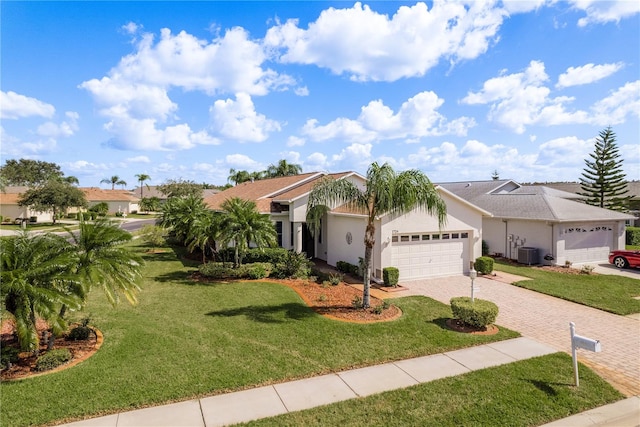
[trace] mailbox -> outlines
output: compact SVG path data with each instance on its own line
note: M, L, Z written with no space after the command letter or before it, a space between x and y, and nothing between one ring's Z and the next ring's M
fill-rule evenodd
M575 348L579 348L594 352L601 352L601 345L599 340L592 339L578 335L574 335L572 338L572 344Z

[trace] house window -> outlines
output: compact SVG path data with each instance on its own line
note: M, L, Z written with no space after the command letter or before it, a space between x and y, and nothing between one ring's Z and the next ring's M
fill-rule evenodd
M407 242L409 241L409 237L408 235L404 235L402 236L401 237L401 242Z
M393 243L397 243L398 241L398 237L397 235L393 235L392 237L392 241Z
M290 224L290 246L293 247L294 245L294 225L292 221Z
M282 247L283 241L283 225L282 221L276 221L275 226L277 234L277 242L279 247Z
M432 240L438 240L440 239L440 235L438 234L433 234L432 236Z
M424 234L423 236L422 234L422 239L423 241L427 241L430 240L430 235L428 234Z
M412 235L411 237L411 241L420 241L420 235Z
M454 239L458 239L459 237L459 233L452 233L451 238Z
M444 234L442 234L442 238L443 240L447 240L450 239L450 234L446 233Z
M461 233L461 238L468 238L468 233Z

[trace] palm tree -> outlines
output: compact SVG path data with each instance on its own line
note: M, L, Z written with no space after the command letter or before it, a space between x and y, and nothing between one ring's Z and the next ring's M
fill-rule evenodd
M174 237L181 243L186 244L195 220L207 214L209 210L206 206L201 196L190 195L190 196L182 198L175 197L169 198L162 208L162 216L160 220L160 225L169 230Z
M235 186L243 182L249 181L251 178L250 174L247 171L243 170L236 170L232 168L231 168L229 172L228 182L233 182Z
M110 178L106 178L101 180L100 183L112 184L112 190L114 190L115 186L115 185L119 185L126 186L127 185L126 181L122 180L119 176L115 175Z
M188 242L187 248L191 253L198 247L202 253L202 262L206 263L206 256L207 252L212 252L215 254L217 251L216 241L220 238L221 234L222 214L207 210L204 214L200 215L194 219L192 223L186 239Z
M142 200L143 196L143 183L146 181L150 180L151 178L149 175L145 174L136 174L135 176L140 184L140 197ZM149 188L148 184L147 187L148 188Z
M79 184L79 181L77 177L73 176L68 176L61 179L68 184L77 185Z
M255 202L242 199L235 197L224 201L221 206L224 215L222 220L221 229L221 239L225 244L233 243L235 248L234 255L234 264L236 267L240 265L244 254L253 242L258 247L272 247L277 245L277 233L275 228L268 215L261 214L257 209Z
M276 177L280 177L300 174L302 171L302 167L297 164L289 164L286 160L282 159L276 165L270 164L266 171L266 176L270 178Z
M92 223L81 221L79 233L74 233L69 230L70 239L76 246L76 264L75 273L82 283L85 295L96 285L101 286L109 302L115 306L119 301L119 294L124 295L130 304L135 305L137 301L136 293L140 290L136 282L141 276L142 259L136 254L122 245L132 239L132 235L119 227L118 223L105 218L101 218Z
M1 268L0 297L5 310L15 321L16 333L21 349L28 351L37 351L39 347L39 339L36 324L37 317L47 321L55 333L63 331L67 327L59 311L61 306L68 306L75 309L80 308L84 296L77 278L72 274L76 265L75 250L71 244L62 237L50 233L31 235L26 232L3 240L0 249Z
M307 211L307 223L313 231L317 232L321 217L331 209L346 203L351 208L366 215L364 270L363 306L367 309L370 305L370 275L369 268L371 264L372 251L375 243L376 225L377 218L387 215L400 215L405 214L417 208L425 210L430 214L437 216L440 227L446 222L446 206L428 177L418 170L409 170L397 174L387 162L380 167L375 161L368 169L366 177L366 185L363 190L350 181L344 179L336 180L331 177L326 177L320 180L313 188L309 195Z

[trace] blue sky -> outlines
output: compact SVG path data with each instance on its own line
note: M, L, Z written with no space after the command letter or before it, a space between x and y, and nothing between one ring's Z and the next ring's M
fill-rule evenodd
M488 2L216 2L1 2L0 128L2 165L8 159L29 158L58 163L66 174L78 177L82 186L108 186L99 182L116 174L134 188L136 174L145 173L153 178L147 184L160 184L170 178L226 184L230 169L257 171L281 159L300 164L305 172L354 170L364 174L370 162L390 162L397 170L420 169L436 182L490 179L493 171L521 182L577 181L599 132L610 124L615 132L628 179L640 179L640 1L556 1L535 0Z

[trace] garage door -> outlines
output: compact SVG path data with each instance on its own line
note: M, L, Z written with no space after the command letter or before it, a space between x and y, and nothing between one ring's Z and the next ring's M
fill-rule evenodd
M565 238L565 259L575 263L606 261L613 244L614 225L605 225L588 225L566 226L563 230L563 234Z
M400 280L407 280L463 274L465 266L469 266L468 257L468 232L455 232L453 233L419 233L394 235L392 239L392 265L398 268L400 273Z

